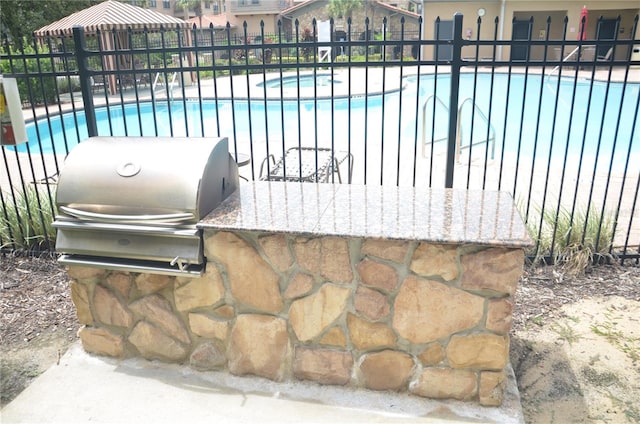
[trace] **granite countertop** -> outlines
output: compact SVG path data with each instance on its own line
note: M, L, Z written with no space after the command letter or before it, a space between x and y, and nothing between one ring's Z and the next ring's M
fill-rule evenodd
M533 244L510 194L504 192L362 185L299 183L258 181L239 184L240 188L197 224L200 229L258 231L307 235L326 235L448 243L468 243L512 247L527 247Z

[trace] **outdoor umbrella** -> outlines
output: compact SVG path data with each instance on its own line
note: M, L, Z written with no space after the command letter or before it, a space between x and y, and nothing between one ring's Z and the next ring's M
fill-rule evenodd
M587 39L586 29L587 25L588 15L588 10L585 4L582 9L580 15L580 20L579 29L578 40L582 40L583 41Z

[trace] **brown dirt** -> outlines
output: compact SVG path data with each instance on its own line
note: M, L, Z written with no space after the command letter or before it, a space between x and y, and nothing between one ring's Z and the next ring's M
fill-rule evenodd
M4 406L26 387L36 377L58 361L60 356L65 353L69 345L77 339L76 334L79 328L68 286L68 277L63 269L51 258L20 257L7 255L0 258L0 405Z
M600 266L581 276L570 276L553 267L530 268L526 270L517 293L511 343L511 360L518 382L526 423L603 422L640 423L640 410L637 401L640 397L640 266L632 263L626 266ZM70 297L67 274L50 258L31 258L6 255L0 257L0 311L1 405L8 403L36 377L59 360L70 344L77 340L78 324Z
M580 276L569 276L552 267L528 269L522 279L516 297L510 356L518 383L526 423L640 423L640 284L640 268L636 263L626 266L599 266Z

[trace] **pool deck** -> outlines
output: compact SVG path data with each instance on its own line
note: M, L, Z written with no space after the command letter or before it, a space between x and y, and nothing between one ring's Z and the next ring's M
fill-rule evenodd
M383 69L378 67L345 69L339 68L333 73L335 78L346 83L332 86L308 87L301 88L299 97L297 88L285 88L282 92L277 88L266 88L259 86L263 81L281 77L279 73L241 75L220 77L215 81L210 78L201 80L201 87L188 82L188 75L183 89L180 85L173 86L173 99L182 99L184 90L184 99L195 100L200 98L237 99L260 99L264 98L277 99L301 99L355 97L394 92L401 88L401 75L404 77L418 74L417 66L403 66ZM152 99L151 86L147 84L139 87L137 91L131 88L115 94L105 94L102 90L95 92L93 97L95 106L124 102L147 101ZM78 92L72 96L68 94L61 96L64 101L59 104L23 110L26 121L47 115L47 111L54 114L71 110L73 105L83 109L82 95ZM593 72L587 69L578 70L577 77L582 80L609 81L620 82L625 80L625 68L613 68L609 78L609 68L599 67ZM630 69L627 78L627 82L640 83L640 67ZM436 69L432 66L420 66L419 71L421 75L433 74ZM156 87L155 99L167 99L163 87ZM576 75L574 69L568 66L563 69L563 76L570 78ZM544 69L540 67L528 67L528 73L532 75L540 75ZM514 74L523 74L526 68L513 66L510 71ZM449 66L438 66L438 74L445 74L449 72ZM509 73L509 67L495 67L495 73ZM491 66L478 66L478 72L490 72ZM462 68L464 73L475 72L475 67ZM283 76L295 76L297 72L285 72ZM317 74L326 74L331 70L318 70ZM300 75L314 75L310 71L304 71ZM547 67L544 71L547 75L551 70Z

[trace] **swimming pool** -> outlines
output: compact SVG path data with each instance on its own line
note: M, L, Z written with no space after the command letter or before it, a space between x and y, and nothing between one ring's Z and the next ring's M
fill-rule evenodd
M242 151L249 139L281 145L283 138L288 145L313 143L317 139L324 146L332 140L337 148L345 148L349 142L353 150L365 145L373 147L385 143L407 153L417 140L420 145L423 125L429 135L433 132L436 140L446 136L450 76L440 74L434 91L435 75L409 76L404 91L381 95L348 99L304 99L299 101L277 100L258 100L233 102L226 100L181 101L119 105L109 109L97 108L98 135L163 136L228 136L231 142L236 139ZM640 122L636 105L639 96L640 84L600 83L578 80L572 109L574 79L547 80L531 74L526 81L522 75L495 74L492 92L490 74L469 74L462 74L459 105L472 95L476 86L475 102L479 111L488 118L495 133L496 157L518 154L522 157L562 157L566 148L568 156L601 156L623 165L629 156L640 157L639 126L633 127L633 121ZM72 113L50 118L51 128L46 120L27 126L31 153L63 154L88 135L83 113L79 112L77 126ZM484 136L489 128L476 111L471 131L472 107L463 107L460 112L462 133ZM434 114L432 106L434 95L438 98ZM26 151L26 146L17 146L18 151Z

